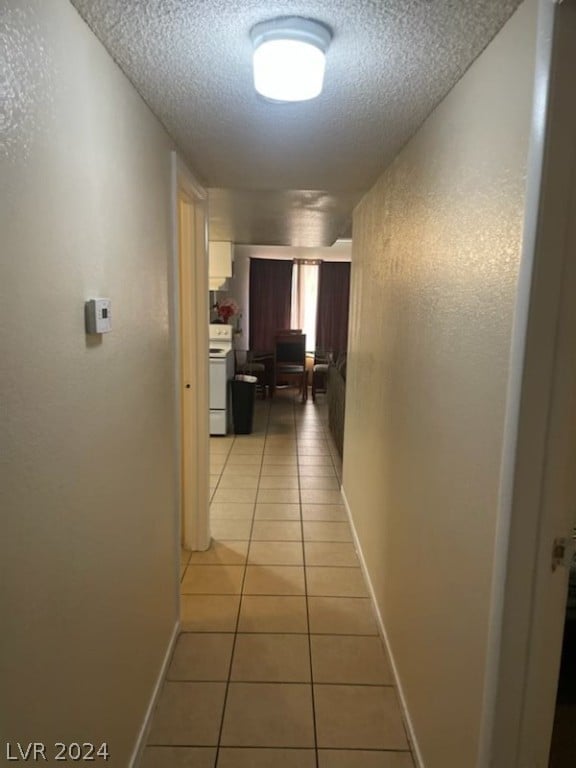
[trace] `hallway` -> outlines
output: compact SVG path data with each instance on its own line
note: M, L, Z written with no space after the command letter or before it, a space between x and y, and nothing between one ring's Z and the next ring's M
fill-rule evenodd
M253 435L211 439L212 548L206 553L182 553L182 633L178 640L150 732L142 768L315 768L413 768L397 697L355 551L339 489L341 466L325 425L325 408L321 405L301 405L290 390L279 392L273 401L257 401Z

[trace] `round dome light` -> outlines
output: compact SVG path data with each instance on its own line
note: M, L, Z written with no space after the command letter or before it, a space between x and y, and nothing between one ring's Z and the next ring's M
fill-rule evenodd
M260 23L253 27L251 34L254 50L253 56L254 82L256 91L266 98L277 101L302 101L312 99L318 96L322 90L325 68L325 54L332 37L331 31L324 25L319 22L298 17L287 17Z

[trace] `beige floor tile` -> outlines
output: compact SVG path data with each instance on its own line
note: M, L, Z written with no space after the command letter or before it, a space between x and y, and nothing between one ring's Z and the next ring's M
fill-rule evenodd
M234 438L220 437L211 437L209 444L209 450L211 455L219 455L223 454L226 455L230 450L234 441Z
M244 572L244 565L232 565L218 564L216 565L189 565L185 573L181 587L181 593L186 594L240 594Z
M319 750L318 754L319 762L319 768L415 768L409 752L375 751L349 750Z
M190 564L195 564L214 565L218 564L241 565L246 562L249 541L218 541L213 539L208 550L195 552L191 553Z
M216 755L216 748L196 747L153 747L151 746L146 748L142 760L140 764L140 768L213 768Z
M248 563L252 565L303 565L303 551L301 542L277 542L267 541L263 542L251 541L248 558Z
M284 465L289 466L297 466L297 459L296 455L285 455L265 453L263 460L263 466L269 466L273 465L280 466Z
M258 491L257 500L258 503L294 503L298 504L300 501L300 493L298 489L266 489Z
M310 665L308 636L303 634L238 634L234 650L234 656L230 680L249 682L310 682Z
M339 481L336 477L316 476L317 477L309 476L305 476L300 479L300 487L305 490L330 490L339 491L340 487Z
M257 632L304 633L308 631L308 626L306 604L306 598L297 596L256 596L244 595L241 602L238 632Z
M249 595L303 595L305 587L304 580L304 568L300 566L268 565L247 565L243 593Z
M298 454L301 458L305 457L314 456L330 456L330 452L326 444L310 444L300 443L298 447Z
M307 594L317 596L350 597L369 597L360 568L344 567L327 567L307 567L306 571L307 587Z
M287 503L256 503L255 520L300 520L300 505Z
M281 435L270 435L267 437L265 447L270 448L280 446L288 447L294 449L296 448L297 441L294 434L283 434Z
M337 634L374 635L378 634L377 626L370 599L361 598L309 597L308 601L310 620L310 632L318 634Z
M280 443L275 444L271 443L267 443L264 453L266 457L275 456L296 456L296 443L288 443L284 444Z
M265 683L237 683L232 682L229 686L221 740L222 746L304 747L314 747L314 731L312 705L311 686L299 684Z
M352 537L350 527L347 522L308 522L303 522L304 540L309 541L342 542L352 542Z
M305 463L300 463L299 472L301 477L327 477L336 478L336 473L332 465L308 465Z
M230 632L235 630L240 604L240 597L236 595L180 595L181 631L209 632Z
M347 522L348 519L344 505L330 504L311 504L307 503L302 505L302 516L303 520L314 522Z
M273 464L263 464L261 474L261 478L270 477L276 477L280 476L285 477L298 477L298 468L295 461L293 465Z
M306 560L306 565L311 566L359 567L360 563L352 543L344 542L313 542L307 541L304 543Z
M154 715L148 741L149 745L175 745L208 746L217 745L226 687L226 683L188 682L166 682L162 690L157 708Z
M267 413L258 407L254 408L254 418L263 418L264 429L262 430L262 434L258 434L258 430L254 429L250 434L240 434L235 436L235 444L253 441L260 442L264 441L266 436L265 433L265 428L267 420Z
M407 750L408 746L402 722L399 706L394 689L389 687L338 685L314 685L314 693L318 748L371 749Z
M260 541L268 540L273 541L300 541L302 538L302 530L300 522L290 521L277 521L255 520L253 526L251 540Z
M251 489L230 489L218 488L214 496L214 502L221 502L246 503L251 503L255 502L257 492L255 488Z
M212 475L220 475L224 468L226 461L224 458L210 458L209 463L209 473Z
M167 675L167 680L178 681L219 681L228 679L234 639L233 633L220 634L208 633L181 633L177 642Z
M225 467L222 473L223 477L241 476L258 478L260 475L260 468L259 464L228 463Z
M292 489L298 489L299 485L298 476L265 476L260 478L259 485L259 490Z
M249 540L252 526L252 520L219 519L211 519L211 532L213 537L218 540Z
M302 465L308 466L308 467L317 465L322 466L326 466L333 467L333 463L332 459L330 455L300 455L299 458L299 464Z
M302 503L313 504L336 504L334 505L342 504L342 496L339 490L304 490L301 491L301 497Z
M226 465L227 469L232 466L246 465L254 467L255 466L260 466L262 462L262 454L237 453L229 455Z
M312 635L311 640L311 648L314 679L315 683L331 683L369 685L392 685L394 680L379 636Z
M246 454L254 454L263 452L266 438L253 436L249 439L245 438L237 438L234 443L231 450L231 455Z
M219 753L217 768L316 768L315 750L292 749L236 748L220 748Z
M210 515L212 520L251 520L254 514L254 503L250 502L235 503L231 502L219 502L213 501L210 506Z
M225 471L221 477L218 486L219 489L257 489L259 481L257 476L245 476L234 474L228 475Z

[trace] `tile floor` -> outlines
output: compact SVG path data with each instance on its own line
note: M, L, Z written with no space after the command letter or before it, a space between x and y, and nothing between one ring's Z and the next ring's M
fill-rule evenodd
M363 580L339 490L341 466L325 425L325 405L299 402L292 390L280 391L273 401L257 401L253 434L246 436L211 438L211 513L213 546L205 553L183 553L181 592L182 627L154 718L141 768L414 768L392 679Z

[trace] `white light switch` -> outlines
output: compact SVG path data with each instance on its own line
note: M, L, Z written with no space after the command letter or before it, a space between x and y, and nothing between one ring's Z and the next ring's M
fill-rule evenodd
M112 330L111 321L111 300L107 298L97 298L86 301L86 332L89 334L98 334L110 332Z

